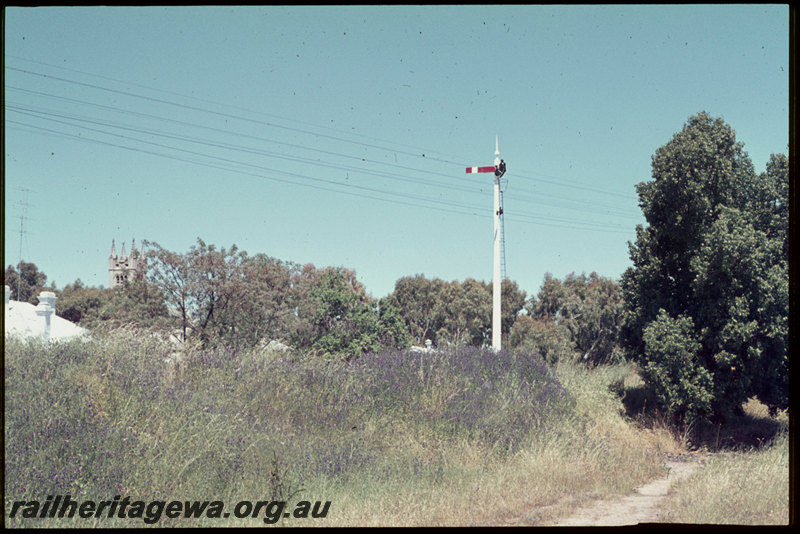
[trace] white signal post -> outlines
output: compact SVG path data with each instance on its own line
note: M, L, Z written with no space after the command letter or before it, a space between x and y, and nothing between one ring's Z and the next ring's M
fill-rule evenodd
M466 167L466 173L483 173L494 172L495 176L494 193L494 240L493 275L493 306L492 329L492 349L496 352L501 350L501 263L500 259L501 243L501 220L502 210L500 198L500 180L505 172L505 162L499 158L499 143L496 136L496 144L494 166L474 167Z

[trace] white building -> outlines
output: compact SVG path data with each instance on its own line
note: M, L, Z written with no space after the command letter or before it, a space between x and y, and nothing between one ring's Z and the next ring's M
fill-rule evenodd
M53 292L45 291L41 292L38 298L40 302L37 306L29 303L9 300L11 291L8 286L4 286L5 290L4 307L4 330L6 336L15 336L23 338L40 338L52 341L65 340L82 337L88 337L87 330L55 314L55 303L57 298Z

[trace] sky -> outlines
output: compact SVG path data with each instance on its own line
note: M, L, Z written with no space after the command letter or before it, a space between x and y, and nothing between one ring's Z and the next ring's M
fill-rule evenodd
M730 124L760 173L773 153L788 153L789 73L789 7L785 5L690 5L544 6L68 7L6 8L4 14L4 265L33 262L60 289L78 279L88 286L108 286L108 259L113 239L118 253L146 240L185 254L198 241L296 263L351 268L373 298L390 295L398 278L420 274L428 278L493 280L493 174L465 174L465 167L494 165L496 143L508 169L502 180L505 275L530 295L536 295L547 272L556 277L592 272L618 280L630 263L628 247L643 219L634 186L651 178L651 156L701 110Z

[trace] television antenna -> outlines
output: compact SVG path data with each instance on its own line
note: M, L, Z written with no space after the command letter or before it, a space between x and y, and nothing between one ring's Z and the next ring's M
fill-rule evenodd
M28 201L28 196L31 190L27 188L16 188L23 193L23 198L20 202L21 211L20 212L20 226L19 241L20 245L19 254L19 261L17 265L17 301L22 301L21 297L22 265L23 241L23 237L26 233L24 230L24 222L28 217L26 216L29 204Z
M466 167L466 173L485 173L494 172L494 230L493 253L493 296L492 329L492 349L496 352L501 349L501 247L504 253L502 223L503 210L502 205L502 197L500 187L500 181L506 170L506 164L499 156L499 142L496 136L496 144L494 166Z

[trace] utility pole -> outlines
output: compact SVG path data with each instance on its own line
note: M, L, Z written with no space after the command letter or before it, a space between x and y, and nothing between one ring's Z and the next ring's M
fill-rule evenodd
M501 221L502 209L500 197L500 179L504 175L506 168L505 162L499 158L499 142L496 136L496 144L494 166L476 167L466 167L466 173L483 173L494 172L495 177L494 184L494 227L493 258L493 299L492 332L492 349L496 352L501 350L501 275Z

